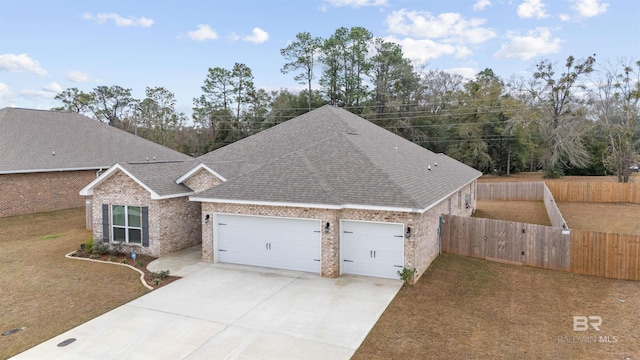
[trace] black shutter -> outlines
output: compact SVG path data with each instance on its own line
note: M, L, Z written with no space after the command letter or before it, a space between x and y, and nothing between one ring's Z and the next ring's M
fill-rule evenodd
M109 205L107 204L102 204L102 213L103 235L103 242L108 243L109 241L110 228L109 223Z
M143 247L149 247L149 230L148 211L148 207L143 207L141 208L142 224L142 243Z

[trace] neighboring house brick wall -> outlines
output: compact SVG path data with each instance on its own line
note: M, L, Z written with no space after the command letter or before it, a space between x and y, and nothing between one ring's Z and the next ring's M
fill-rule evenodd
M84 198L79 195L79 191L90 182L96 178L96 170L88 170L86 171L46 172L38 173L12 174L0 175L0 217L10 216L72 208L84 206Z
M211 220L207 223L202 222L202 259L206 262L213 262L214 258L213 215L217 213L317 219L323 224L329 222L331 226L329 234L322 232L322 253L321 272L322 276L334 278L340 275L340 259L339 228L340 220L353 220L398 223L404 224L405 228L411 227L412 231L411 237L404 239L405 267L417 269L414 282L418 280L440 252L439 230L440 222L440 215L449 212L449 202L452 206L452 213L457 215L470 216L472 211L475 207L475 196L471 195L472 203L469 209L464 205L465 193L475 192L475 182L453 194L422 214L403 212L375 211L370 210L348 209L337 210L288 207L245 205L222 203L202 203L202 217L209 213Z
M222 180L212 174L206 170L202 169L196 173L186 180L184 184L192 190L198 192L206 190L214 187L222 183Z
M108 179L93 190L93 228L94 240L99 241L103 240L102 213L102 204L110 204L109 209L111 213L111 205L149 206L149 247L134 245L124 247L125 251L135 250L139 253L158 257L198 244L201 238L200 217L200 204L188 202L188 197L160 200L152 200L149 193L137 183L119 170Z

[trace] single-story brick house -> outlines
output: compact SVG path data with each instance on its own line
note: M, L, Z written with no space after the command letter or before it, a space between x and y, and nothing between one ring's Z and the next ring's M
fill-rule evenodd
M0 217L85 206L85 199L77 193L102 172L118 162L155 160L189 160L193 158L76 113L67 112L11 108L2 108L0 112Z
M397 272L403 268L416 269L416 280L440 252L439 233L441 213L471 215L476 203L476 182L480 172L442 154L436 154L342 109L325 106L190 161L166 163L117 164L85 187L80 194L93 197L94 236L105 241L125 241L139 252L157 256L201 242L203 261L234 263L314 272L327 277L336 277L343 273L392 278L398 278Z

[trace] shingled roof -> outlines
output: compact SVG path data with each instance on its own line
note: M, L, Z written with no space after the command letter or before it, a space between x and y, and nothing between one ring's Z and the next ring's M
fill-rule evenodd
M14 108L0 109L0 174L59 171L85 170L107 168L118 162L127 162L192 160L191 157L118 129L76 113Z
M418 211L426 209L461 189L479 177L482 173L443 154L436 154L345 110L329 106L325 106L284 123L195 159L207 165L226 178L227 182L192 196L190 200L199 201L224 202L339 208L343 207L392 209Z

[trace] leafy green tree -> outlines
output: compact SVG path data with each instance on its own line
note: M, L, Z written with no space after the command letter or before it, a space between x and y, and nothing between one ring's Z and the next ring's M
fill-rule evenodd
M177 102L173 93L163 87L153 87L155 88L146 87L145 92L146 98L141 101L138 107L136 115L145 130L146 138L157 143L170 147L177 147L174 143L175 136L175 132L186 120L184 113L177 113L175 107Z
M236 121L241 121L241 111L246 108L247 104L251 101L251 95L255 93L255 87L254 87L252 70L246 65L241 63L235 63L231 73L232 94L233 94L236 105Z
M282 74L286 74L290 72L300 70L300 72L294 76L294 80L303 85L307 85L308 93L308 101L307 101L309 112L312 108L312 81L314 77L313 71L320 46L323 40L318 37L312 37L309 32L303 32L296 35L297 41L293 42L286 47L280 50L281 55L288 61L281 69Z
M354 27L350 29L341 27L329 38L322 43L320 60L326 66L319 83L324 89L331 104L343 107L359 107L368 95L368 89L363 80L368 74L371 66L368 56L368 49L372 42L373 34L363 27Z
M83 114L90 112L90 108L89 107L92 101L93 101L92 94L81 91L77 88L73 87L65 90L55 96L54 99L62 102L62 106L53 108L52 110L57 111L68 111Z
M115 127L122 127L124 121L129 119L133 116L138 104L138 100L134 99L131 94L131 89L127 89L117 85L111 86L97 86L91 93L92 100L89 104L89 108L96 119Z

